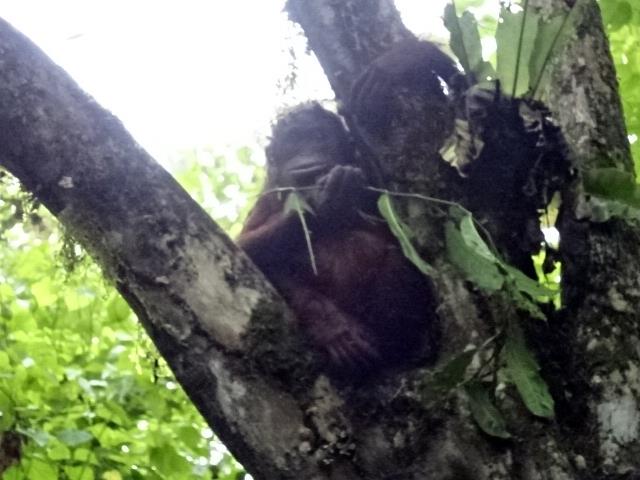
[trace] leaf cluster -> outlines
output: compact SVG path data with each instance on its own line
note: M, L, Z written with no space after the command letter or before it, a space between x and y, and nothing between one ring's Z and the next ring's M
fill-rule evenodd
M67 241L45 209L39 208L32 212L43 219L36 232L25 214L3 231L0 254L0 438L19 438L19 450L10 467L1 474L3 480L184 479L240 479L244 477L242 469L213 435L175 380L127 305L112 287L106 284L99 269L88 260L76 264L72 272L65 268L63 257L83 254L77 245ZM217 181L227 181L219 173L225 169L225 158L218 155L213 166L196 166L187 156L178 175L191 189L191 193L209 206L235 202L232 214L224 216L228 226L238 223L244 195L237 195ZM10 181L3 190L0 207L13 215L16 202L6 200L20 194ZM255 176L247 150L244 161ZM237 182L242 172L232 174ZM257 173L255 183L261 181Z

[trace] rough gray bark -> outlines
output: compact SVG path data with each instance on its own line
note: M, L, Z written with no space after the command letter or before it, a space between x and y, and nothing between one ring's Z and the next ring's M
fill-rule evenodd
M564 263L563 291L566 308L563 316L542 330L536 346L562 341L558 355L539 348L559 409L556 423L535 420L511 396L502 397L516 440L498 442L481 434L470 418L465 400L454 395L445 402L428 402L423 399L424 371L387 376L365 386L335 388L315 367L292 327L290 314L260 274L177 184L126 134L119 122L76 88L75 84L25 39L5 23L0 24L0 163L18 177L94 255L140 318L185 389L211 426L256 479L542 479L605 478L637 467L638 408L637 325L634 300L640 293L637 283L638 244L635 231L620 222L592 223L577 181L567 196L562 227ZM560 58L548 97L577 157L585 167L596 165L630 166L611 64L594 2L585 2L581 26ZM368 63L391 44L409 36L390 0L289 0L289 12L302 26L340 101L347 100L352 82ZM442 259L441 233L419 203L408 202L401 207L413 229L421 235L423 250L439 271L437 279L446 331L443 358L469 344L480 344L488 334L487 317L508 313L497 303L480 298ZM398 190L445 194L451 180L439 175L437 151L427 144L410 149L400 144L379 152ZM537 0L537 4L548 9L564 3ZM612 241L620 242L622 248L612 249Z
M635 473L639 469L640 435L640 318L637 307L640 296L640 231L634 226L617 219L602 219L577 182L566 197L560 228L562 241L563 273L563 303L566 307L562 327L566 332L566 340L571 346L570 367L563 372L566 382L563 390L568 424L574 425L567 451L584 473L591 472L598 478ZM546 92L549 104L560 122L572 148L577 167L583 172L593 168L612 167L634 173L617 87L615 72L597 6L588 1L581 10L581 22L564 52L554 65L553 79ZM561 1L536 1L543 9L563 6Z
M638 358L640 354L637 310L640 254L637 228L612 218L602 222L583 193L579 179L566 191L561 224L563 268L563 312L546 327L533 329L531 343L536 346L557 402L557 420L552 424L536 421L513 409L519 437L517 444L484 451L474 478L554 478L617 478L637 471L640 426ZM556 59L551 82L544 97L565 133L577 168L581 171L596 167L615 167L632 172L632 167L613 67L596 2L578 2L577 26L566 46ZM331 80L336 63L343 62L345 70L358 74L358 62L350 60L360 53L359 46L366 45L364 58L374 58L383 51L390 38L403 38L407 34L397 27L398 18L391 11L391 2L377 1L365 7L357 2L345 2L288 0L293 20L300 22L314 50ZM474 311L463 287L446 289L446 285L456 284L454 276L439 282L443 295L443 304L449 306L448 322L466 317L452 316L457 295L467 316ZM567 1L537 0L530 3L547 15L567 9ZM348 98L348 91L340 81L331 81L338 99ZM437 186L426 181L417 189L437 193ZM342 38L341 49L336 51L335 38ZM432 478L446 478L446 472L441 470ZM384 162L395 162L383 152ZM327 26L327 19L340 19ZM372 12L379 18L372 21L369 17Z

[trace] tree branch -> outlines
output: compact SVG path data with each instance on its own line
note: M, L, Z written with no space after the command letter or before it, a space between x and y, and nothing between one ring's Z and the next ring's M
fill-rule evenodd
M562 394L571 399L567 409L567 424L580 424L580 436L577 430L573 437L575 451L601 465L603 473L620 473L637 470L638 464L636 452L640 443L640 431L629 435L627 426L638 421L628 418L616 424L614 412L623 415L630 408L637 412L640 396L637 390L630 390L624 386L638 383L640 356L637 347L640 336L640 315L637 307L640 296L640 229L624 220L612 219L602 223L590 214L591 206L579 179L564 193L560 226L563 267L562 284L564 314L556 329L565 335L563 342L572 347L562 359L562 375L569 379ZM598 6L594 0L576 2L578 21L569 40L554 62L550 82L545 92L545 99L561 125L573 153L575 166L580 173L593 168L612 167L633 173L633 166L618 92L616 75ZM547 12L567 9L565 0L536 0L531 3Z
M294 397L270 380L276 374L282 379L300 383L307 355L296 342L292 317L277 294L247 258L193 200L126 132L119 121L82 92L63 70L52 63L36 46L5 22L0 20L0 163L16 176L63 224L86 247L128 301L187 392L209 424L242 463L269 479L324 478L315 462L309 462L298 446L315 435L303 424L304 413ZM279 347L294 356L288 359L279 353Z
M346 2L337 2L330 0L288 0L286 8L291 19L302 27L308 40L310 47L318 58L339 101L344 102L348 99L354 79L378 56L396 42L413 37L412 33L403 25L398 11L390 0L358 0Z

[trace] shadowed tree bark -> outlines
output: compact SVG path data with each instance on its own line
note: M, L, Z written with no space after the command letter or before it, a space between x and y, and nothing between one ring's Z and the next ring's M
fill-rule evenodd
M540 420L529 414L514 394L498 397L513 437L500 441L481 433L471 418L465 396L457 392L436 400L428 394L424 369L383 376L369 385L337 387L323 374L294 327L292 315L261 274L174 180L133 141L117 120L78 89L74 82L10 25L0 21L0 164L16 176L87 248L132 307L191 399L215 432L256 479L530 479L635 478L640 431L637 300L640 295L637 229L619 220L598 221L582 189L580 174L564 192L561 217L563 310L550 316L547 324L528 327L529 342L538 355L557 406L555 420ZM578 9L579 26L556 60L545 98L560 123L579 171L608 165L631 172L631 164L611 60L595 2L582 1ZM329 0L290 0L287 10L302 27L340 102L346 104L353 82L373 60L395 42L411 37L390 0L337 2ZM465 281L443 256L442 223L420 200L398 201L398 209L417 236L419 250L435 268L445 334L442 361L469 345L480 345L492 334L491 325L514 312L507 299L487 296ZM401 136L369 145L393 189L455 199L460 181L444 167L438 151L446 132L435 122L418 122L425 112L409 108ZM562 0L532 0L546 14L567 7ZM488 218L497 228L509 229L504 217Z

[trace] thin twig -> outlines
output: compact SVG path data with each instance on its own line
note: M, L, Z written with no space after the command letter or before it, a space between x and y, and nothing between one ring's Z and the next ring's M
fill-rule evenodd
M457 208L461 210L464 214L469 215L473 222L482 232L485 236L488 243L493 252L498 252L498 251L488 230L480 222L476 220L471 212L459 203L419 194L402 192L397 192L371 187L366 187L368 190L393 196L413 198L420 199L425 201Z

